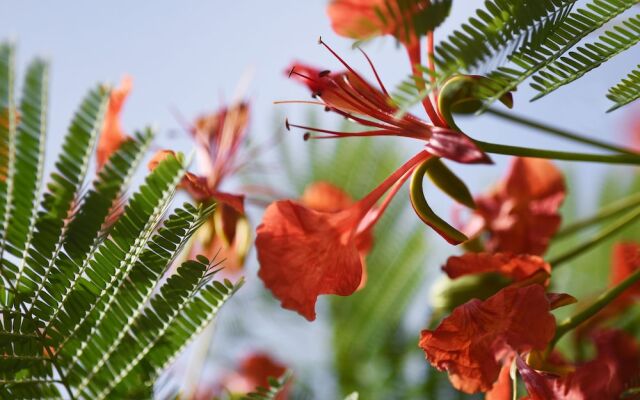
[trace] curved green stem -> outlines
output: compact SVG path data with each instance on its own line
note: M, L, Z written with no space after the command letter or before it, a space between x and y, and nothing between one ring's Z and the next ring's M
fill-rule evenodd
M564 320L557 326L556 333L552 342L551 341L550 349L554 346L563 335L572 330L587 320L595 315L624 292L628 288L639 281L640 281L640 269L638 269L624 280L616 286L602 293L591 305L574 315Z
M630 149L618 146L595 139L585 137L581 135L562 129L548 125L529 119L506 112L491 108L485 112L494 116L542 131L546 133L561 137L577 142L608 150L614 151L621 154L636 155L637 153Z
M570 249L548 261L549 263L554 269L586 251L587 251L609 238L640 218L640 207L629 212L615 222L601 230L598 234L583 242L575 248Z
M424 195L423 188L423 179L426 172L432 165L438 162L438 158L431 157L420 164L413 172L410 183L410 197L411 203L416 213L422 221L431 227L450 243L456 245L468 240L466 236L457 230L437 215L433 211L428 204Z
M553 238L553 240L559 240L564 238L598 223L602 222L638 206L640 206L640 194L635 194L616 201L602 208L595 214L589 217L572 223L562 228Z
M590 154L539 149L505 145L486 142L476 140L475 143L484 151L489 153L526 157L561 160L590 162L615 164L640 165L640 155L620 154Z

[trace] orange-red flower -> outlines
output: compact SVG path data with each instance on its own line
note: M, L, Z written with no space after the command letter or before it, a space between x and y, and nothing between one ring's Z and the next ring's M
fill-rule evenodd
M256 391L258 387L269 388L269 378L279 379L286 371L286 367L279 362L273 359L270 355L263 353L252 353L244 358L240 363L237 370L224 376L216 386L207 390L201 390L196 394L195 399L208 400L227 392L234 396L241 396ZM287 399L290 385L288 383L281 391L276 398L278 400L283 400Z
M412 27L413 16L428 6L430 1L424 0L417 2L403 2L391 2L384 0L332 0L327 9L334 31L340 35L356 39L367 39L374 36L390 34L406 45L415 45L418 39Z
M119 86L111 91L106 112L104 118L103 126L98 143L96 153L96 160L98 169L102 168L109 158L129 137L123 130L121 126L120 117L123 105L131 90L132 86L132 78L126 75L122 80Z
M198 232L199 247L192 250L224 261L225 270L235 272L241 269L250 247L251 232L244 208L244 195L230 193L220 190L223 181L238 171L246 160L241 160L238 154L246 136L249 116L249 107L247 103L240 102L207 115L199 116L190 130L197 144L196 149L202 176L187 171L180 185L197 202L217 202L216 210L209 219ZM148 165L151 169L171 151L165 150L158 152Z
M492 193L476 198L477 209L474 216L465 230L468 235L473 236L485 230L489 235L485 248L491 252L508 252L516 254L542 255L546 250L550 240L560 226L561 218L558 210L564 199L566 190L564 179L561 173L550 161L530 158L514 158L507 176Z
M320 181L307 186L300 200L303 205L315 211L332 213L342 211L352 206L354 202L349 195L339 188L327 182ZM362 272L361 281L358 289L362 288L366 283L367 276L366 257L373 246L373 236L370 228L366 230L357 232L354 240L360 256L362 267Z
M343 132L287 123L287 128L296 127L319 133L320 135L309 135L305 137L317 139L325 138L380 136L399 136L425 141L424 148L433 155L446 158L463 163L491 163L490 158L466 135L450 128L432 125L409 113L399 115L397 107L384 87L374 69L374 73L381 89L375 88L347 64L325 44L328 49L340 60L348 70L336 73L325 70L321 70L301 63L295 63L289 70L289 75L307 86L314 96L322 101L317 103L329 110L347 118L367 129L359 132Z
M451 315L444 319L436 329L422 331L420 345L432 365L440 370L446 370L454 387L467 393L484 392L489 391L500 376L501 369L517 355L535 350L543 350L551 340L555 332L555 319L550 312L551 306L544 289L541 285L534 284L522 287L508 287L501 290L493 296L484 301L472 300L456 308Z
M521 359L517 360L518 369L523 378L531 399L536 400L556 399L561 400L585 400L618 399L625 390L629 388L640 379L640 350L634 338L623 331L617 330L599 331L593 338L597 351L597 355L595 359L575 366L575 370L564 376L557 376L535 370Z
M365 232L370 231L384 211L394 195L410 174L420 163L431 156L424 151L417 154L391 175L368 195L348 208L340 211L330 212L317 211L293 200L283 200L273 203L266 209L262 223L257 230L256 245L260 267L258 274L265 284L281 302L283 307L296 311L309 320L315 320L315 304L318 296L324 294L350 295L358 288L362 280L363 270L357 239ZM374 206L388 190L388 195L379 207Z
M551 267L541 257L523 254L519 255L508 253L467 253L461 256L451 256L442 268L445 273L452 279L471 274L484 273L497 273L506 277L514 281L521 281L530 277L538 272L543 271L549 276L551 272Z

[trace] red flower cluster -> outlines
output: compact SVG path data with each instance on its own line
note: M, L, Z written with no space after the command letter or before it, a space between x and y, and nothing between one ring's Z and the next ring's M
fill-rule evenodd
M555 319L549 311L576 301L570 295L545 293L544 287L549 283L551 268L541 257L560 224L558 209L565 195L564 179L549 161L515 159L507 177L494 192L476 199L478 209L470 226L475 225L476 233L486 232L486 240L481 244L489 252L471 253L449 258L442 269L453 279L472 274L497 273L513 282L484 301L474 299L458 307L434 329L422 331L420 344L431 364L439 369L448 371L453 387L468 393L485 392L488 400L512 399L511 371L516 369L526 385L530 400L558 399L603 399L616 398L640 377L640 352L634 339L622 331L602 331L599 324L629 306L640 293L637 285L630 288L582 327L580 338L591 335L599 353L593 361L578 363L567 362L557 353L545 354L555 334ZM640 246L634 243L622 243L615 246L610 286L616 286L640 267Z
M295 127L317 132L305 138L363 137L380 135L406 137L423 141L425 147L363 199L345 208L341 206L325 207L319 210L302 203L286 200L275 202L268 207L257 231L256 245L260 267L259 275L266 285L282 303L283 307L297 311L311 321L315 318L315 303L318 295L325 294L351 295L363 281L362 245L364 234L370 231L396 192L418 166L432 157L445 157L462 163L487 163L491 160L468 136L439 122L431 125L411 114L400 114L368 58L380 88L375 87L367 81L321 40L322 44L342 63L346 71L335 73L295 63L289 71L289 75L304 84L319 101L310 103L322 105L328 110L356 122L366 129L360 132L343 132L286 123L287 128ZM376 204L388 190L389 194L378 208Z

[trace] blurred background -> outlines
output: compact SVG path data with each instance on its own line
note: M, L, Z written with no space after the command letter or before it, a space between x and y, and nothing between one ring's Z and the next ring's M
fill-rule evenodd
M308 100L308 90L287 79L285 69L296 59L325 69L340 70L342 65L316 42L319 35L357 69L372 77L363 56L352 49L352 41L334 35L325 12L326 0L224 1L87 2L81 1L36 2L0 0L0 38L14 40L18 47L18 63L23 68L31 57L41 54L52 61L48 148L58 148L71 116L86 90L97 82L117 83L125 73L133 77L133 90L123 111L123 125L128 132L151 124L159 130L154 146L190 152L193 144L181 120L192 121L197 115L214 110L240 95L251 102L250 139L263 150L253 167L229 186L265 182L279 195L297 198L310 180L325 179L341 185L352 195L361 197L416 150L416 143L399 139L303 142L301 131L281 136L285 119L325 127L338 127L341 120L306 105L273 105L274 100ZM192 394L195 386L213 385L245 355L264 350L295 372L296 398L336 398L360 387L362 398L420 398L428 389L444 398L455 395L445 389L450 385L429 370L417 343L420 330L428 324L433 284L442 279L439 267L456 250L419 224L404 196L398 196L391 211L376 230L376 249L369 258L371 283L352 298L320 299L318 319L311 324L295 313L281 309L256 276L255 251L250 253L245 272L247 285L167 375L170 383ZM632 105L614 113L606 114L609 103L603 94L640 59L637 47L609 62L606 67L589 72L591 76L531 104L532 92L525 83L515 94L514 112L585 135L632 146L633 122L640 110ZM591 214L606 195L611 199L633 189L634 168L559 162L569 179L570 196L565 204L567 219ZM571 151L595 151L489 116L461 118L461 127L472 137L494 142ZM605 285L609 244L585 258L578 258L557 277L556 285L583 288L571 293L579 297L594 294ZM364 44L386 86L393 87L409 75L409 61L391 37ZM495 166L452 166L475 193L483 192L503 175L508 157L495 156ZM477 0L455 2L449 20L437 31L436 38L445 36L483 4ZM435 190L426 189L438 214L450 216L452 202ZM263 207L251 206L250 219L254 227L259 223Z

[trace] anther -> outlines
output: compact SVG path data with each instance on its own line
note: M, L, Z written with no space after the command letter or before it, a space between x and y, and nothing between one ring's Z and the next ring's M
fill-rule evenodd
M303 140L306 141L307 141L311 138L311 134L308 132L306 132L303 136Z
M289 118L285 118L285 127L287 131L290 131L290 125L288 119Z
M318 76L321 77L321 78L326 76L330 74L331 71L329 70L323 70L318 73Z

